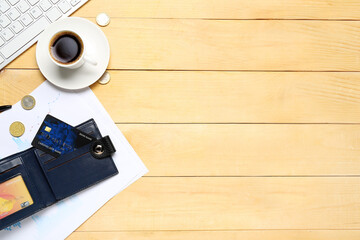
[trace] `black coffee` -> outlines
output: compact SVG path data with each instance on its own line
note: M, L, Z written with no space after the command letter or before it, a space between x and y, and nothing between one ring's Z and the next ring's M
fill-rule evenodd
M62 33L60 36L56 36L50 48L51 52L52 55L55 60L63 64L69 64L77 60L80 56L82 52L82 45L79 39L71 33Z

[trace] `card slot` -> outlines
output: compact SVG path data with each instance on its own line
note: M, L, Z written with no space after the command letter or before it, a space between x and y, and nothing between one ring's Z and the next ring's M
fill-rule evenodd
M62 163L47 170L49 172L70 162L80 158L88 154L90 154L89 150L88 152L86 152L71 159L64 162L62 162Z
M23 171L21 170L21 166L19 165L17 166L16 166L6 171L1 174L0 175L0 184L6 182L8 180L21 174L22 176ZM25 175L26 177L26 174Z
M22 165L21 159L22 158L18 157L17 158L7 161L6 162L1 164L0 167L0 174L2 174L20 165L21 163Z
M45 164L47 164L57 159L58 158L54 157L48 160L43 162Z
M46 162L43 162L42 167L44 171L49 171L49 170L57 167L68 162L75 160L83 155L90 154L90 149L91 143L88 144L70 153L62 155L54 159L53 160L54 157L50 159Z
M42 152L42 153L38 155L41 157L42 157L48 154L44 152Z
M51 158L45 161L43 161L43 164L47 164L50 163L55 160L59 158L49 155L51 154L44 153L39 155L40 158L44 157L44 155L52 156L51 157ZM86 133L90 135L92 133L94 132L92 132L90 133ZM77 151L76 149L75 151Z
M55 160L59 159L59 158L49 155L50 156L52 157L46 160L42 160L42 163L45 165L50 163L54 161ZM43 154L44 155L39 155L40 158L45 155Z
M55 157L47 153L42 151L43 150L35 149L35 152L39 161L42 163L43 163L55 158Z
M16 166L11 168L7 170L1 172L0 175L4 174L13 170L14 169L18 168L20 166L18 165Z

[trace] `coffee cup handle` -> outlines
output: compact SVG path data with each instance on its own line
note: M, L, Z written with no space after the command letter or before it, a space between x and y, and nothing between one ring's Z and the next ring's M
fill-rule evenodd
M95 66L99 63L98 62L87 55L85 55L84 58L85 61L90 63L91 64Z

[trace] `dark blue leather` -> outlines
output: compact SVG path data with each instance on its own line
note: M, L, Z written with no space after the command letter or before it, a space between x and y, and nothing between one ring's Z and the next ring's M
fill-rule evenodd
M21 174L32 197L34 204L0 220L0 230L21 220L62 199L72 195L95 184L112 176L116 175L118 171L111 157L101 159L97 159L91 156L90 151L91 143L71 153L56 158L37 149L31 148L25 151L15 154L4 159L0 160L0 183ZM92 119L76 127L80 130L93 136L97 139L101 139L101 135L94 120Z

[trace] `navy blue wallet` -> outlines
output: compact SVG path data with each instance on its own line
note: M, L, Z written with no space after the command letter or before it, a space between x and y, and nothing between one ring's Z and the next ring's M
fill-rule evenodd
M10 215L0 219L0 230L28 217L41 210L61 200L87 188L114 175L119 173L111 156L105 155L99 157L94 153L94 141L70 153L55 157L38 149L31 148L0 160L0 184L21 175L34 203ZM95 142L110 141L108 137L102 138L101 134L94 120L91 119L76 127L76 128L88 134L97 139Z

